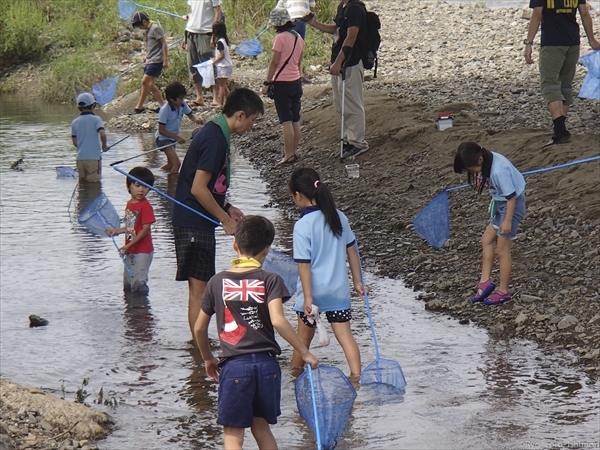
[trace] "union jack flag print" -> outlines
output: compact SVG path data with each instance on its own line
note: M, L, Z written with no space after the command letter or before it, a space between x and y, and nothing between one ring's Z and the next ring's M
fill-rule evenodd
M254 279L248 280L247 279L239 280L223 279L223 301L241 301L246 302L251 300L260 303L265 303L265 288L264 281Z

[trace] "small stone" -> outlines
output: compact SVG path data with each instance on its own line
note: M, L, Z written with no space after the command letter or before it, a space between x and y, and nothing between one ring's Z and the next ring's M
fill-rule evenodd
M48 422L44 420L43 419L40 423L40 426L46 431L52 431L52 430L54 427Z
M594 359L598 358L599 355L600 357L600 349L595 349L593 350L588 352L580 358L585 359Z
M526 322L528 317L522 312L520 312L514 321L517 326L521 325L525 322Z
M578 320L577 318L571 315L568 315L564 317L558 322L557 327L560 330L566 330L572 328L577 324Z
M442 308L442 304L441 300L437 299L435 299L430 301L425 304L425 309L430 310L438 310Z
M600 314L596 314L588 323L588 325L594 325L600 323Z
M459 320L459 324L464 325L466 325L470 323L470 320L468 318L464 318Z
M529 303L542 301L542 299L541 297L525 294L521 294L520 297L521 301L526 302L524 303Z

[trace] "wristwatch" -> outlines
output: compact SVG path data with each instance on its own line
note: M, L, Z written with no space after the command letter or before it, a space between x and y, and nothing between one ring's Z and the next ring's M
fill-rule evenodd
M533 41L530 41L526 39L524 41L523 39L523 44L527 46L528 45L533 45Z

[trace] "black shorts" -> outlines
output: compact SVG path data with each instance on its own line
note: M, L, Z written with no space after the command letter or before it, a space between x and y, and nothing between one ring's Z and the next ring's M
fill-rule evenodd
M161 75L163 67L163 63L151 63L146 65L144 69L144 74L157 78Z
M334 311L329 311L325 312L326 317L329 323L342 323L350 321L352 318L351 309L344 310ZM302 320L304 324L311 328L316 328L316 322L312 323L308 321L307 316L302 312L297 312L298 317Z
M180 227L173 226L173 230L175 239L177 266L176 281L187 281L189 277L202 281L208 281L215 273L216 243L215 234L214 230L203 230L194 228Z
M280 82L276 81L273 86L274 90L274 101L277 113L280 123L291 121L292 122L299 122L300 118L301 102L302 95L303 93L301 80L298 80L290 82Z

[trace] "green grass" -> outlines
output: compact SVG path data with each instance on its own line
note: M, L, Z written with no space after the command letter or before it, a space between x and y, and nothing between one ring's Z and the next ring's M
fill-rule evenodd
M118 12L118 0L0 0L0 71L10 72L12 66L23 63L49 63L48 68L40 82L43 99L50 101L72 101L79 92L90 89L92 85L106 78L116 75L123 60L133 60L136 55L134 42L119 43L119 32L126 28L126 21L120 18ZM274 4L274 0L224 0L223 7L231 43L236 44L254 37L267 25L269 13ZM329 57L332 37L307 26L306 46L304 56L304 65L327 63ZM170 54L170 67L159 80L159 87L163 87L172 80L187 81L189 76L184 52L172 48ZM182 37L186 23L180 18L148 10L149 17L159 23L168 37ZM188 14L189 8L185 0L153 0L147 4L156 8L182 15ZM317 17L320 22L331 23L339 0L319 0L317 4ZM269 30L260 39L265 51L253 61L263 68L270 60L273 31ZM118 94L124 94L138 88L142 71L141 67L131 80L119 83ZM5 76L0 83L0 92L5 92L18 86L18 81Z

